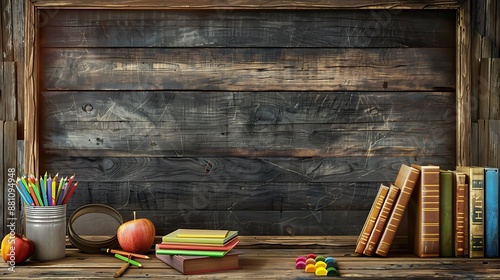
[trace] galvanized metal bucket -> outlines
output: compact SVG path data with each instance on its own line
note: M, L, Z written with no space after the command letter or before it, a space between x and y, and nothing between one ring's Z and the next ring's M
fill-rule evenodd
M34 242L35 247L34 252L30 259L34 261L47 261L65 258L66 236L66 205L46 206L25 206L26 232L26 237Z

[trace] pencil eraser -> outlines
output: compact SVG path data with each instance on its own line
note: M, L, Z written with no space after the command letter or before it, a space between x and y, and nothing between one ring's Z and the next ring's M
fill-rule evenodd
M299 256L296 258L296 262L303 261L301 262L305 262L307 258L304 256Z
M316 269L315 274L317 276L326 276L328 275L328 271L324 268L322 267L320 267Z
M307 272L314 273L316 270L316 268L314 264L307 264L305 268L305 272Z
M338 276L339 274L336 268L334 267L331 267L327 268L327 275L330 276Z
M307 264L313 264L314 265L316 263L315 259L311 258L309 258L304 262Z
M317 263L319 261L324 261L325 259L325 257L320 255L318 255L318 257L317 255L315 259Z
M310 258L315 259L316 258L316 254L310 253L312 254L308 254L306 257L306 258Z
M327 264L327 267L335 267L336 265L336 260L334 258L328 257L327 257L324 262Z
M324 268L326 269L327 265L325 262L321 261L317 261L315 265L316 268L321 268L319 267Z
M304 261L299 261L297 262L296 263L295 268L298 269L305 269L306 265Z

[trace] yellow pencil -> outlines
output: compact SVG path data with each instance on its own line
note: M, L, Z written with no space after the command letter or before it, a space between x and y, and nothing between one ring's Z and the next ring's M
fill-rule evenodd
M56 204L56 187L58 175L58 172L54 177L52 181L52 187L51 185L52 190L51 197L52 201L52 205L55 206Z

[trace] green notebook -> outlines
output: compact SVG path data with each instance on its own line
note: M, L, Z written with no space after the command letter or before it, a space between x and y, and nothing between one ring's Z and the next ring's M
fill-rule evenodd
M203 256L218 257L222 257L226 255L229 251L221 251L201 250L187 250L167 249L156 249L156 254L167 255L175 255L196 256Z

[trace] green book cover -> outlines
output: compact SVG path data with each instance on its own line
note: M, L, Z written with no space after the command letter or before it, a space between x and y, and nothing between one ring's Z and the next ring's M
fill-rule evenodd
M162 242L177 243L186 243L205 244L210 245L208 244L217 245L223 245L227 243L237 236L239 232L235 231L229 231L225 238L218 238L196 237L178 237L177 235L179 230L176 230L162 237Z
M199 256L222 257L226 255L228 251L222 251L202 250L188 250L168 249L156 249L156 254L173 255L197 256Z
M440 257L452 257L453 255L453 188L453 172L446 170L440 170L440 196L439 200L440 214L439 234L440 238Z

